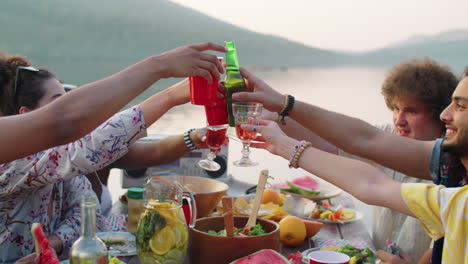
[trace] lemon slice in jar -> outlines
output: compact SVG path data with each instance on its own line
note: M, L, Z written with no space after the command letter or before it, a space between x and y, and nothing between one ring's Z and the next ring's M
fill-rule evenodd
M175 213L176 210L177 212L175 204L171 203L167 203L166 202L162 203L157 203L154 207L158 212L165 220L167 225L173 226L174 225L176 221L174 213Z
M184 225L180 225L180 224L176 226L173 231L174 231L175 237L175 243L176 247L180 247L185 246L186 243L188 239L188 233L187 229Z
M167 226L161 230L154 235L149 241L149 245L152 251L158 255L163 255L167 253L170 249L174 247L175 243L175 236L173 230L169 227Z

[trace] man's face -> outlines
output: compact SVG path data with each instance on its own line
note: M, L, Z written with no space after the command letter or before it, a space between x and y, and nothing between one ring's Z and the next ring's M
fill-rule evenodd
M394 108L393 113L393 122L398 135L420 140L433 140L441 136L442 132L441 124L439 120L435 120L425 104L413 97L409 98L398 98L393 101Z
M451 103L442 113L440 117L442 121L446 124L446 132L445 139L442 145L442 148L447 151L453 152L463 157L468 155L468 78L464 78L458 85L453 94Z

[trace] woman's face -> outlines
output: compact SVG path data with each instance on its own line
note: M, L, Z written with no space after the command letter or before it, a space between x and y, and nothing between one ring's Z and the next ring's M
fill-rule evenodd
M37 107L39 108L44 106L50 103L57 98L65 94L65 90L61 84L58 80L54 78L51 78L46 81L43 84L45 91L44 95L39 99Z

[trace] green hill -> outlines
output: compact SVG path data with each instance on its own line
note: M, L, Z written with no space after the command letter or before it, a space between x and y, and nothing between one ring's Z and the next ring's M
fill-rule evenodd
M255 33L220 21L193 10L165 0L86 0L76 1L54 0L2 0L0 7L0 32L2 37L0 41L0 50L26 55L39 65L43 65L57 73L60 78L68 82L82 84L105 76L148 55L157 54L185 44L207 41L221 43L225 40L234 40L237 45L241 64L274 67L334 65L340 56L336 53L309 47L277 37Z
M468 30L455 30L443 32L430 36L415 36L403 42L392 45L386 48L358 55L354 60L355 62L367 64L380 65L393 65L408 59L418 57L429 57L440 63L448 65L456 72L461 72L464 67L468 65Z

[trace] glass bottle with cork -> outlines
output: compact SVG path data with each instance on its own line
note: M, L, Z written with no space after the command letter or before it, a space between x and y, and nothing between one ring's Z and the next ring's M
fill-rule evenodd
M89 195L83 195L81 201L81 234L79 239L72 245L70 252L70 264L104 264L108 263L108 251L106 245L96 235L96 197Z
M246 91L246 87L245 82L243 78L240 73L239 66L236 49L233 41L225 41L225 46L227 50L226 55L226 76L224 82L226 101L228 114L228 118L229 126L234 127L235 125L235 121L233 116L232 105L232 94L239 92Z
M128 189L127 195L128 205L128 216L127 227L126 231L134 233L137 231L138 223L140 217L142 212L143 212L144 202L143 198L144 188L139 188L133 187Z

